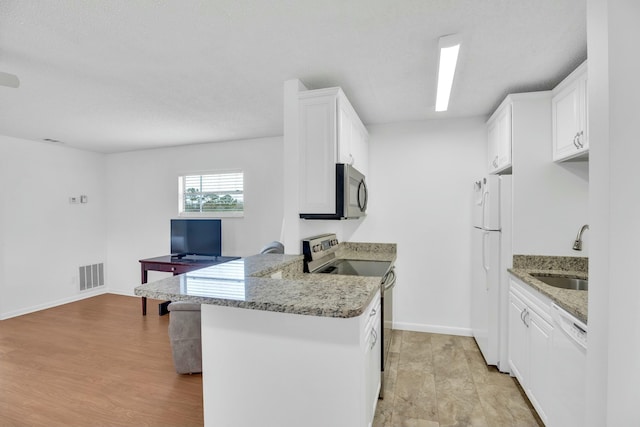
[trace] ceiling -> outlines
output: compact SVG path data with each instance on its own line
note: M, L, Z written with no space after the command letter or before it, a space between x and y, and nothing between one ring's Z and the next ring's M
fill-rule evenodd
M507 93L550 89L586 58L586 0L329 0L198 0L113 0L28 2L19 0L0 0L0 70L18 75L22 84L17 89L0 87L0 134L38 141L53 139L72 147L107 153L189 144L283 135L283 82L297 77L310 89L341 86L366 125L403 121L490 115ZM463 41L448 112L434 113L438 37L458 33Z

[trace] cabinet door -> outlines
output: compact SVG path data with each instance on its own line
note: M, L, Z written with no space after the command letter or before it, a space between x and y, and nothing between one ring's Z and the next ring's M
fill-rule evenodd
M585 71L585 74L578 79L578 84L580 88L580 112L579 110L581 125L580 129L582 133L580 134L579 143L583 152L588 152L589 146L589 138L588 125L589 121L588 112L588 96L587 75Z
M366 176L368 171L368 135L365 128L357 114L346 97L340 92L338 99L338 158L340 163L352 164L355 168Z
M488 151L489 173L498 173L507 169L512 166L512 110L510 104L505 104L499 111L497 115L488 127Z
M524 387L528 379L529 355L529 333L527 325L525 322L526 306L519 298L510 292L509 311L509 329L508 352L509 365L513 374Z
M530 309L528 309L529 315L525 320L529 324L530 340L530 361L528 387L528 394L533 405L544 423L548 425L548 412L551 405L551 397L553 396L552 381L552 367L551 338L552 326Z
M300 213L335 213L335 164L337 160L336 95L324 95L299 99L299 110L300 186Z
M352 153L352 139L353 141L355 131L353 122L348 110L346 107L344 100L340 99L338 101L338 162L348 164L354 164L354 157Z
M368 135L364 126L359 123L354 123L351 145L351 151L353 158L353 166L359 171L366 176L368 175Z
M498 129L498 159L499 169L503 170L511 166L512 162L512 112L511 105L506 105L503 112L499 116L497 125Z
M488 126L488 169L490 173L494 173L498 168L499 164L498 165L499 156L498 152L499 134L498 130L497 121L492 121Z
M588 151L587 111L586 104L587 100L586 83L586 74L582 74L577 80L554 96L552 100L553 142L553 161L559 161L569 159Z
M366 410L367 422L371 423L374 417L380 389L381 381L381 347L382 343L380 339L381 323L381 315L376 315L375 326L369 332L369 338L367 346L366 361L365 363L366 367L366 394L367 398L365 402ZM381 311L378 305L378 313Z

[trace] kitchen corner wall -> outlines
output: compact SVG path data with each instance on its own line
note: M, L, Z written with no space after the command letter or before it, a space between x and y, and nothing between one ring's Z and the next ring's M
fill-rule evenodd
M398 281L394 293L394 324L397 329L470 335L471 221L471 206L473 182L486 174L485 163L487 142L485 120L478 118L423 121L370 126L369 171L370 202L367 215L358 228L354 227L348 240L367 242L394 242L398 244L397 267Z
M565 256L588 256L589 230L584 235L584 244L582 252L572 250L574 240L582 225L588 223L588 161L553 163L552 155L551 92L545 92L528 94L514 95L513 112L513 143L512 147L513 173L513 233L513 254Z
M106 238L105 155L71 148L64 146L0 136L0 178L2 182L0 216L0 319L6 318L66 303L104 292L104 287L88 291L79 291L79 266L105 262L106 256L104 244ZM88 195L88 204L70 204L69 197L78 197Z
M140 266L137 260L169 254L170 248L169 230L170 218L178 218L178 177L181 173L230 169L239 169L244 172L246 204L243 218L222 218L223 255L234 256L246 256L256 254L269 241L280 240L283 217L283 137L257 139L223 142L111 154L107 156L107 196L108 200L107 219L108 233L106 246L108 259L107 274L109 292L132 295L134 287L140 284ZM149 272L149 281L164 277L167 273Z

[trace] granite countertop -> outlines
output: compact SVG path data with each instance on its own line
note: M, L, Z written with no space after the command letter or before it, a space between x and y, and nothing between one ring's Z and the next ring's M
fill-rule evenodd
M588 279L588 258L576 257L560 257L513 255L513 268L507 270L513 275L548 297L565 310L586 324L588 319L588 291L564 289L551 286L535 278L530 274L540 274Z
M388 243L370 243L344 242L339 245L336 254L336 258L355 260L361 260L382 261L395 262L397 245Z
M201 269L138 286L134 291L136 295L150 298L175 301L184 301L267 311L327 317L347 318L360 316L380 289L381 277L347 276L303 273L303 255L264 254L251 256ZM336 252L336 258L388 261L395 262L396 244L341 243ZM272 277L275 273L277 278Z

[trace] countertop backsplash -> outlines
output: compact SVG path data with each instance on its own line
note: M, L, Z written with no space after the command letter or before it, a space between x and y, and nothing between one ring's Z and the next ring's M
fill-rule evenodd
M557 270L576 271L586 273L588 273L588 257L549 256L529 255L513 255L513 268L523 269L546 270Z

